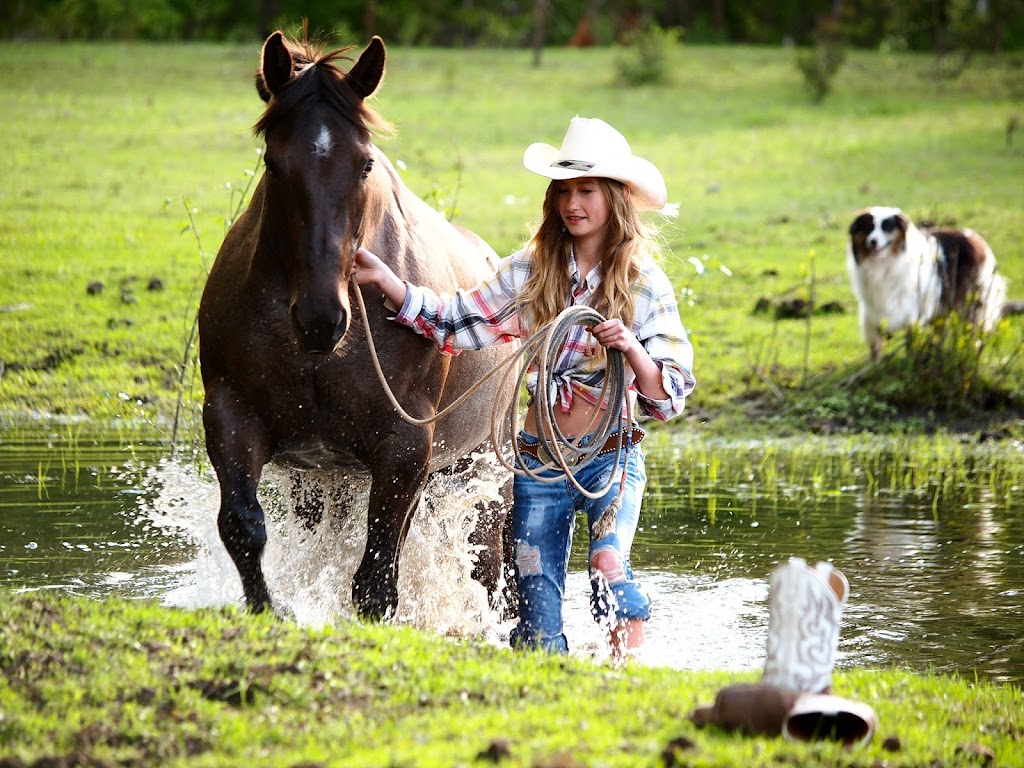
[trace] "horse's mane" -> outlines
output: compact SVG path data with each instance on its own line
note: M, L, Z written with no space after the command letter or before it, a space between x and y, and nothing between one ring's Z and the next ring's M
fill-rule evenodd
M391 132L394 128L377 111L367 105L348 82L348 75L336 66L339 60L353 60L347 53L356 47L352 45L324 52L307 40L286 40L285 44L291 54L294 65L294 76L275 94L271 94L259 70L256 74L256 86L260 94L269 104L253 130L255 136L263 136L293 110L311 102L324 101L358 128L379 134Z

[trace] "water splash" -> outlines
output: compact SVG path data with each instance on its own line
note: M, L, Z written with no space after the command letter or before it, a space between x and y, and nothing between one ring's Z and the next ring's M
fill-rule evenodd
M267 515L268 541L262 562L275 607L303 626L321 627L354 617L350 584L365 547L369 477L318 472L295 473L268 465L259 493ZM461 476L436 476L430 480L412 522L399 570L399 599L396 622L449 636L482 638L506 646L512 623L502 621L482 586L470 577L478 548L468 541L477 519L476 504L499 500L503 471L491 455L474 456L475 480ZM766 580L725 579L648 570L637 574L651 590L654 606L640 663L684 669L754 670L763 663L767 620ZM189 555L177 564L164 566L156 596L168 605L189 608L244 603L238 572L219 539L216 522L220 491L209 467L195 462L184 463L167 459L149 468L146 483L150 490L139 499L141 518L151 535L173 537L185 544ZM610 657L605 631L590 615L590 581L585 569L569 571L564 610L565 628L572 654L604 661Z
M366 545L369 475L320 472L293 472L269 464L258 493L266 514L268 540L263 559L264 574L276 608L304 626L318 627L355 617L350 586ZM499 631L498 606L491 607L485 588L470 577L479 547L468 541L477 521L477 505L499 500L503 470L491 454L473 456L471 479L467 474L432 476L416 510L399 567L397 622L456 636L490 636ZM244 602L239 576L219 537L216 521L220 490L208 466L165 459L149 470L146 482L152 490L139 501L142 523L153 533L173 536L187 544L192 554L184 562L165 568L177 581L160 597L166 604L181 607L217 606Z

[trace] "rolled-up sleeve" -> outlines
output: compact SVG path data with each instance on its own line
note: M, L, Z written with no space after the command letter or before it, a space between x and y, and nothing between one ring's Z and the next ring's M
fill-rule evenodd
M502 262L497 272L489 279L474 289L459 291L443 298L428 288L407 283L406 300L394 319L437 343L442 352L453 355L464 349L478 349L514 340L524 335L515 304L519 288L518 281L522 265L515 260L521 255L517 253Z
M636 328L636 335L649 355L661 369L663 387L669 398L662 400L655 400L637 392L638 405L643 413L661 421L665 421L683 412L686 399L695 387L696 381L692 373L694 356L692 347L682 323L673 289L669 280L658 269L659 274L649 275L650 282L640 288L648 301L637 304L647 309Z

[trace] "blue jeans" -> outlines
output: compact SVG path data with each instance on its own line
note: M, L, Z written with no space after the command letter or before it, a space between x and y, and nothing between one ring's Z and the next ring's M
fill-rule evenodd
M616 465L614 452L598 457L575 474L577 482L589 491L599 490L614 473L615 481L602 499L590 499L579 492L567 478L549 484L517 474L514 480L513 529L516 577L519 597L519 622L510 635L513 647L542 648L551 652L568 653L568 645L563 630L562 608L575 516L578 511L586 511L590 541L588 562L602 549L613 549L622 559L622 575L610 582L591 568L592 597L591 605L595 620L605 621L614 614L614 625L631 618L646 620L650 617L650 600L645 591L634 579L629 561L630 551L637 526L646 480L644 455L641 446L633 446ZM619 469L624 463L626 467L626 484L614 531L595 542L593 536L594 524L619 493ZM529 469L535 470L544 464L540 460L524 455L523 460ZM539 438L523 432L519 435L525 443L537 443ZM557 475L559 470L550 470L548 475Z

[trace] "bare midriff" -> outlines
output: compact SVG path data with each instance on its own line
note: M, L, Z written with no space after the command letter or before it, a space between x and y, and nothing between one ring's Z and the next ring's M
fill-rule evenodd
M599 427L602 415L600 406L588 402L580 397L575 397L569 411L564 411L558 406L554 412L554 418L562 434L568 437L579 437L594 431ZM539 430L536 419L536 403L531 403L528 408L523 426L524 430L530 434L537 435Z

